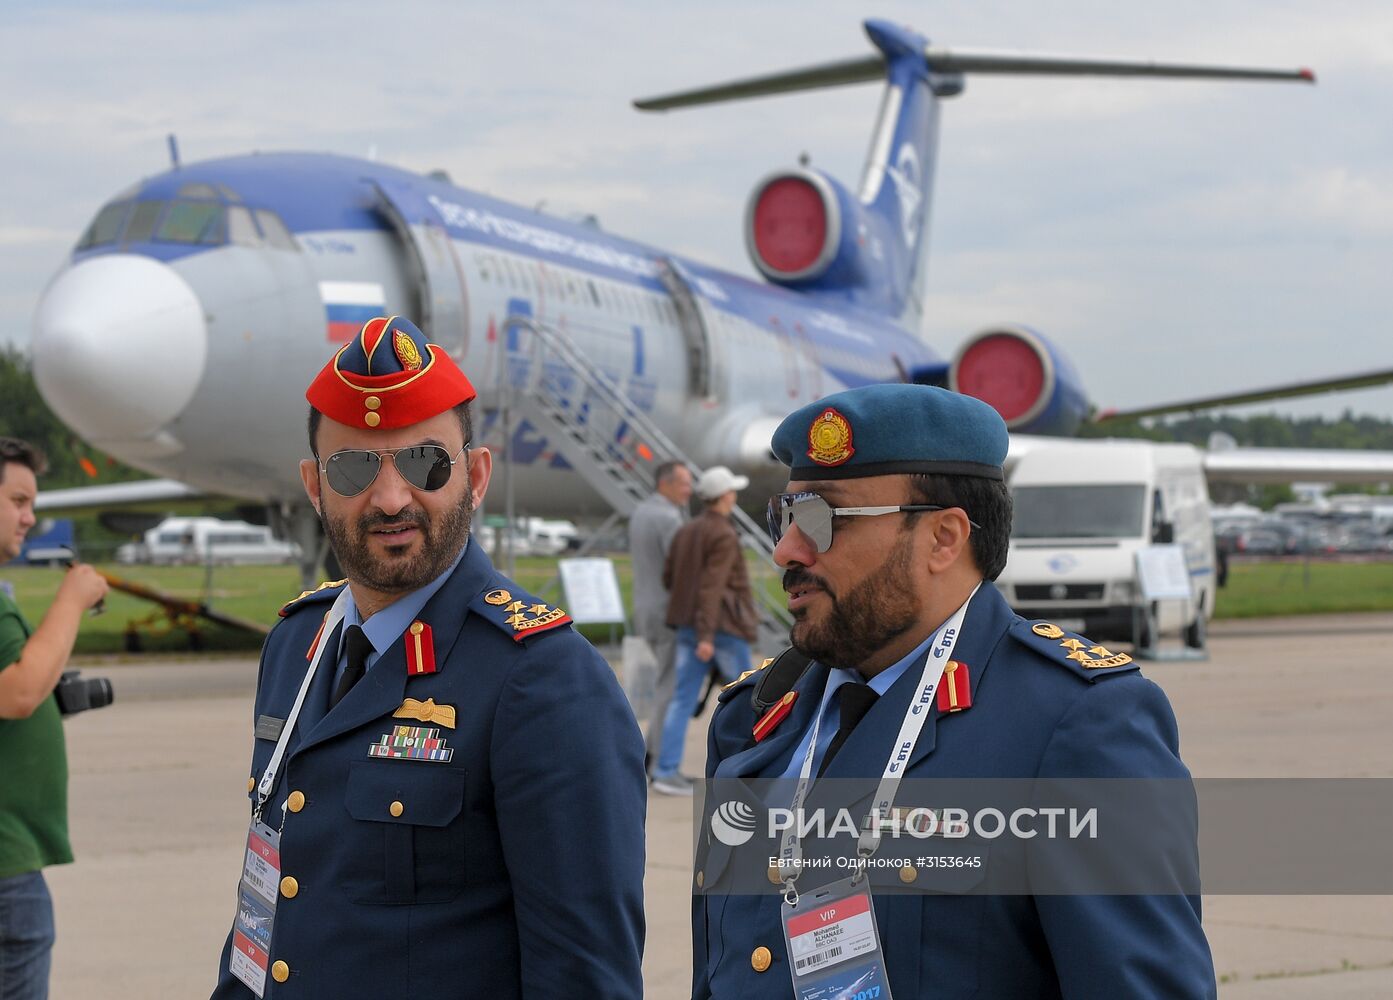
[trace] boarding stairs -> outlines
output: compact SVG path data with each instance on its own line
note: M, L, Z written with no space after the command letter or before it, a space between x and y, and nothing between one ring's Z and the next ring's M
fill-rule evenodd
M513 422L520 418L528 420L622 519L627 519L635 507L655 490L651 470L668 460L684 463L696 478L701 471L608 374L580 353L566 334L529 316L516 314L508 316L504 327L529 333L521 351L508 353L506 375L499 380L501 420L506 442L511 440ZM753 567L752 584L760 619L758 650L777 650L786 645L791 620L774 577L773 544L764 528L737 506L732 518L743 546L761 557Z

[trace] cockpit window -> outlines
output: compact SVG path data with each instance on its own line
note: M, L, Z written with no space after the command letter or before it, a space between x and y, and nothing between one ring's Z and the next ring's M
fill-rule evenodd
M248 209L238 206L229 206L227 222L228 230L228 241L235 245L246 246L260 246L262 241L259 233Z
M190 182L181 185L178 200L134 200L133 191L124 193L101 208L78 242L75 250L82 251L114 244L125 246L153 241L198 246L211 246L232 243L237 245L300 252L300 245L277 213L269 209L254 209L243 204L239 195L221 183Z
M130 207L130 201L119 201L108 204L101 209L78 243L77 249L82 250L115 242L120 231L120 227Z
M123 243L129 244L149 241L153 235L155 225L166 203L162 201L140 201L136 203L122 238Z
M225 235L224 207L217 201L175 201L171 206L155 234L155 239L162 241L191 244L216 244L224 242Z
M267 244L272 248L294 251L298 251L299 247L281 219L274 212L264 209L256 209L255 216Z

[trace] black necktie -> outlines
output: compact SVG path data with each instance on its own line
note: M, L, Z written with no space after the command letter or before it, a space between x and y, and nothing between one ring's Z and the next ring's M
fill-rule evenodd
M345 669L331 697L330 705L331 709L339 703L348 692L363 676L366 670L367 658L374 651L374 647L359 625L353 625L348 627L344 637L347 661Z
M819 779L853 730L879 698L879 694L867 685L860 683L843 683L833 695L838 699L840 712L840 726L825 754L818 771Z

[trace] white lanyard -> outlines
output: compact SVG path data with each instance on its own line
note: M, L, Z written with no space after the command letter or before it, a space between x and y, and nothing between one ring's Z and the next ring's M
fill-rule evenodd
M349 588L345 586L332 605L325 619L320 633L322 639L302 682L295 702L282 730L276 746L257 788L257 800L255 815L259 816L274 787L276 778L308 691L333 634L345 617L349 593Z
M980 586L980 582L961 606L936 632L921 673L918 696L912 699L904 717L897 740L888 758L872 809L863 828L858 844L858 855L868 857L874 853L880 842L879 819L889 813L900 782L903 778L902 768L910 759L931 707L935 704L935 694L956 644L970 602ZM808 791L823 713L819 710L802 764L791 807L795 819L786 832L780 846L780 875L788 894L796 898L794 883L798 877L801 854L797 818Z

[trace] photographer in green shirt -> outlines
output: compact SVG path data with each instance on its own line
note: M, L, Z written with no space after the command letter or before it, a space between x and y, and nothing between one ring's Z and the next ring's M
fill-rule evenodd
M67 770L62 723L53 692L70 654L83 613L101 601L107 590L106 581L90 566L74 565L66 574L38 628L31 629L11 599L0 591L0 759L4 765L0 784L0 1000L41 1000L46 997L54 929L51 900L40 869L73 860L67 834ZM35 447L17 439L0 437L0 564L16 557L35 518L36 476L44 471L46 459Z

